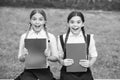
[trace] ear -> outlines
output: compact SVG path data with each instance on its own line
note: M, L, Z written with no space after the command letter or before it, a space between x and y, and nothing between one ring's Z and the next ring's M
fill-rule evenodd
M29 25L32 26L31 22L29 22Z

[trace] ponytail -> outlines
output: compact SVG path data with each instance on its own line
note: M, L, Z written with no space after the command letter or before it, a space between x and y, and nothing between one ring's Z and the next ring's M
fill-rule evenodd
M29 27L26 34L25 39L28 37L29 32L31 29L32 24L30 22L29 24L30 26Z
M83 34L85 42L87 41L86 38L86 36L84 27L85 26L81 27L81 30Z
M44 28L46 35L48 39L48 42L50 42L50 40L47 29L46 25L44 23Z

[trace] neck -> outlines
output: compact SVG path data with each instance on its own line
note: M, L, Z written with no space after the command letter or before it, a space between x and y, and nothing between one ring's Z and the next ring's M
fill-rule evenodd
M80 31L76 33L75 33L71 31L71 33L75 36L80 36L78 35L82 32Z
M33 28L33 30L37 35L43 28L43 27L42 25L38 31Z
M42 30L38 31L33 31L37 34Z

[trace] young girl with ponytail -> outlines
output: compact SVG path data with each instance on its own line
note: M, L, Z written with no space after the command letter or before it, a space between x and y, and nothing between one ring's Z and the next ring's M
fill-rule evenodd
M95 41L93 37L95 35L91 34L87 35L85 32L84 28L84 24L85 20L84 21L84 16L81 12L77 11L74 11L70 13L67 19L68 27L69 25L67 33L64 34L59 36L58 38L58 42L59 58L59 62L64 66L61 69L61 71L60 80L93 80L92 72L91 72L90 68L95 62L97 57L97 53L95 45ZM74 64L74 60L72 59L68 59L66 56L66 44L69 43L83 43L87 44L87 55L88 59L83 59L78 61L80 62L78 64L82 66L87 68L87 71L85 72L67 72L66 69L67 67L72 65Z
M25 62L26 61L26 57L30 54L29 53L26 47L25 46L25 39L39 39L46 38L47 42L47 47L44 52L44 54L46 57L46 63L47 61L46 65L41 68L33 69L28 69L25 67L24 71L19 75L21 76L19 76L14 80L53 80L53 76L51 72L50 73L50 68L48 63L49 59L51 61L56 61L57 57L57 49L56 40L54 35L50 33L49 34L47 30L46 21L47 21L45 12L42 10L33 10L30 15L30 25L29 29L26 33L22 34L20 41L19 50L18 58L21 62Z

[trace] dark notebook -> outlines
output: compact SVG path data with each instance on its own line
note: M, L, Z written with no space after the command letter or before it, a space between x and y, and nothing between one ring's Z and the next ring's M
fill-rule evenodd
M25 39L25 47L28 51L28 53L29 53L26 57L25 65L27 69L31 69L44 68L46 65L46 58L44 54L44 52L46 48L46 39Z
M86 48L87 50L86 45L85 43L69 43L67 44L66 45L66 54L67 58L73 59L74 60L74 64L70 66L67 67L67 72L86 72L87 70L88 69L84 67L79 64L80 59L87 59L87 52Z

